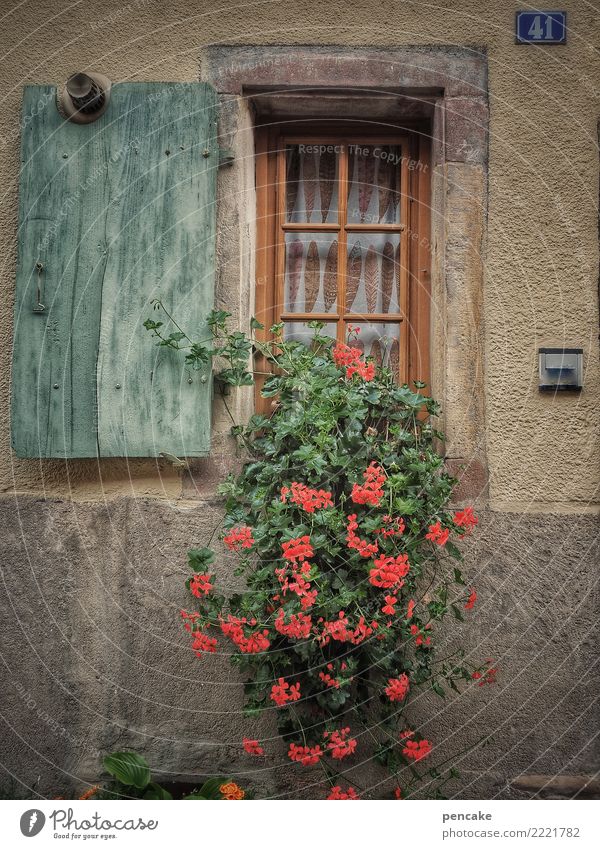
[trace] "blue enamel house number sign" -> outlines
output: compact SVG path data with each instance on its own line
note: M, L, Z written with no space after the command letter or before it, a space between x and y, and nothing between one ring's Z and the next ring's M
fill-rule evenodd
M516 43L555 44L566 44L566 11L552 11L521 11L516 13Z

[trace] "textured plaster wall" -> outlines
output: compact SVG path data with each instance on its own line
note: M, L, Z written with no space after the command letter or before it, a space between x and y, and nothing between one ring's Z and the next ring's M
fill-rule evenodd
M596 511L600 475L598 445L598 143L599 95L598 20L582 3L566 2L571 30L567 47L533 48L514 46L514 8L503 2L451 2L442 7L418 2L342 2L264 2L224 8L189 2L29 2L1 3L0 222L0 465L3 582L0 597L5 674L1 710L4 723L0 764L28 789L37 775L41 795L57 795L73 782L96 779L100 755L112 747L141 749L168 773L193 774L230 767L271 795L289 793L290 770L242 774L246 767L236 760L244 725L239 715L240 687L223 656L196 663L178 623L187 547L203 544L219 520L220 504L214 497L216 482L238 461L227 437L228 415L221 403L214 406L214 458L198 462L190 476L157 461L44 462L17 460L11 455L9 431L9 374L14 278L21 89L26 82L62 83L76 69L99 69L115 80L196 80L205 47L212 44L479 45L488 51L490 124L488 174L478 161L437 169L435 196L449 198L452 216L465 215L465 202L452 192L452 173L469 174L475 192L488 182L488 206L470 217L477 227L450 247L472 265L483 262L482 310L464 306L469 325L452 340L456 354L483 338L483 388L473 387L434 351L437 370L454 378L454 392L475 391L472 409L485 414L484 439L490 478L490 502L466 567L484 600L463 641L478 657L489 652L502 664L501 685L492 692L476 690L466 712L463 701L436 708L431 731L455 750L494 729L498 743L467 761L467 780L459 791L466 796L516 795L508 782L522 771L546 774L595 772L589 729L595 727L598 527ZM254 185L250 117L243 98L234 94L221 122L227 145L236 148L236 163L220 173L217 301L242 318L252 310ZM538 394L536 348L552 344L584 347L585 388L581 396ZM448 410L458 451L468 455L470 419L454 421ZM236 414L249 411L249 392L228 399ZM226 588L234 581L226 559L218 577ZM453 300L454 327L460 327L460 303ZM447 279L461 289L460 266Z
M29 789L39 775L35 791L50 798L94 782L103 753L128 747L141 751L169 776L194 782L203 774L234 771L243 783L267 795L291 795L296 780L319 781L320 771L287 769L271 712L253 726L241 714L242 688L224 654L195 659L179 623L187 547L202 544L220 517L220 503L209 500L191 508L166 511L157 500L119 498L99 510L95 505L26 498L2 512L6 590L0 594L4 670L0 711L0 796L11 783ZM481 601L476 614L455 633L472 658L495 657L500 670L497 687L472 688L459 697L449 693L448 701L422 699L410 710L413 726L436 741L442 752L460 753L490 733L495 743L456 762L465 775L452 791L467 798L522 797L510 784L523 772L544 775L593 774L597 768L597 750L592 739L598 724L598 591L596 563L600 554L595 516L559 517L548 523L536 516L483 512L477 537L468 543L465 570L477 585ZM243 758L238 741L253 728L272 755L263 766ZM225 591L238 588L231 564L224 555L219 580ZM375 796L383 794L380 775L363 771L360 784L369 783ZM453 650L442 637L436 644L441 658ZM22 525L37 531L23 540Z
M492 505L505 509L585 510L598 500L599 461L598 444L598 252L597 241L598 155L597 142L599 59L594 46L600 34L595 12L576 2L565 3L571 27L567 46L539 48L514 45L514 10L502 2L454 2L432 8L429 4L380 2L366 24L363 0L323 5L307 2L257 3L221 11L206 3L136 1L68 4L57 0L46 3L3 4L4 49L0 71L3 107L0 123L0 261L1 323L6 340L2 350L0 406L0 487L5 491L42 491L92 500L130 492L174 499L182 493L179 475L152 462L44 462L14 460L9 449L9 345L14 277L20 100L24 82L52 82L60 85L75 68L98 68L114 79L190 80L197 78L201 49L210 43L334 43L352 45L400 45L473 44L487 47L490 99L489 200L484 261L485 381L486 433ZM553 343L584 346L586 388L580 397L539 395L537 388L536 347ZM240 249L237 256L219 242L240 288L234 300L245 309L250 302L251 261L241 247L251 225L238 222L235 243ZM230 306L232 290L225 286L220 294ZM247 168L240 180L242 193L247 189Z

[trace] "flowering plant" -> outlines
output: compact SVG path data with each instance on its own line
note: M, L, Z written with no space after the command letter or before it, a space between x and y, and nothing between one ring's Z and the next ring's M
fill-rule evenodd
M238 478L231 476L220 488L226 498L223 543L240 558L236 574L245 576L247 589L226 599L215 590L214 552L206 547L188 552L192 575L187 583L198 609L181 613L197 657L215 652L223 637L233 648L231 659L245 679L245 715L251 721L264 711L275 711L290 762L321 769L328 799L356 799L362 790L356 778L349 787L347 761L363 762L374 756L389 772L390 793L396 799L410 796L424 777L436 797L442 797L444 784L459 774L446 760L434 767L436 744L410 728L419 718L411 705L419 690L429 690L444 698L447 689L494 680L487 663L474 667L465 662L463 651L439 660L435 651L439 625L449 615L459 621L476 602L476 591L466 587L458 562L462 558L457 543L478 523L470 506L456 512L448 507L455 480L446 473L434 440L443 438L431 421L439 412L436 401L407 386L397 386L390 370L363 357L352 333L349 344L336 343L321 333L322 325L314 321L311 346L283 340L281 324L272 328L273 343L251 340L275 371L265 381L262 396L273 399L272 415L254 415L246 426L233 427L249 458ZM225 326L226 313L211 317L215 343L209 353L227 357L232 348ZM251 735L239 743L250 757L263 757L266 745ZM236 369L241 383L250 382L238 359L226 374Z
M136 799L151 800L171 800L175 797L166 787L153 780L150 768L144 757L133 751L112 752L103 759L104 770L111 776L109 781L88 788L78 799L82 800L93 799L100 800ZM211 777L200 786L193 788L192 792L178 797L186 800L243 800L246 796L244 789L230 779L222 777Z

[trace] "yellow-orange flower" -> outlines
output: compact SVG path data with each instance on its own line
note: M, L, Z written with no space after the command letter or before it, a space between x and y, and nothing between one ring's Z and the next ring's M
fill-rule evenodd
M243 789L233 782L222 784L219 789L222 795L224 800L240 800L244 798L245 794Z

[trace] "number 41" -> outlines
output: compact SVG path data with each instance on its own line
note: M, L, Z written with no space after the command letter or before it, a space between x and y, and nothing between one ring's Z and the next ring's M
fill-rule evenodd
M553 20L551 16L545 16L545 34L542 25L542 15L536 15L528 32L528 35L535 39L541 39L545 37L547 39L552 39L552 26Z

